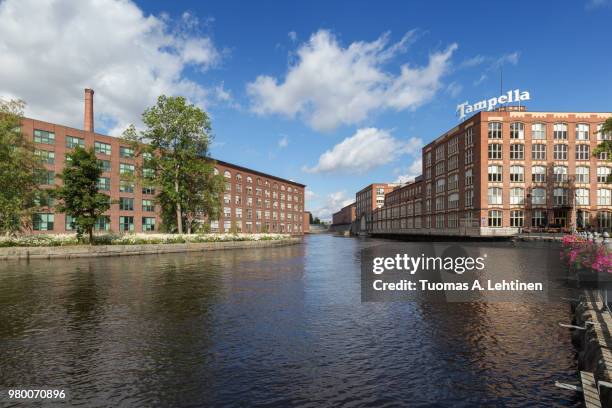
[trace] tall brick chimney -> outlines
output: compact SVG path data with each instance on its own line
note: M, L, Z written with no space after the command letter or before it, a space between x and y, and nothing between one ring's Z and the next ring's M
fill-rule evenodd
M90 132L94 132L94 123L93 102L94 90L87 88L83 91L85 92L84 117L84 131Z

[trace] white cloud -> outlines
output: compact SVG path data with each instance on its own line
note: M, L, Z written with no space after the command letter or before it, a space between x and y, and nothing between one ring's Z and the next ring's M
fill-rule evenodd
M288 146L289 142L288 137L286 136L282 136L281 139L279 139L278 143L278 147L281 148L285 148Z
M608 7L612 6L612 1L610 0L588 0L585 7L587 10L591 10L603 7Z
M307 200L311 200L318 196L317 195L317 194L308 188L306 188L305 193L304 192L306 201Z
M458 96L461 92L463 90L463 86L460 84L456 82L452 82L447 86L446 90L449 94L450 96L454 98Z
M415 109L431 100L440 87L443 76L449 71L451 56L458 46L454 43L444 50L430 54L427 65L415 67L405 63L397 75L384 70L384 65L401 53L406 52L408 45L415 41L416 31L409 32L397 43L389 45L389 34L383 35L373 42L354 42L343 48L329 30L319 30L310 37L309 41L301 45L283 80L262 74L246 86L251 100L251 109L258 114L279 114L292 118L297 116L303 119L313 128L319 130L331 130L342 124L354 124L362 121L377 110L392 109L398 110Z
M210 38L199 34L198 19L186 12L177 22L165 16L145 15L133 2L122 0L70 1L4 0L0 5L0 96L24 99L28 104L26 115L41 119L81 128L83 113L83 88L90 87L95 89L95 110L97 128L113 129L108 133L118 134L131 122L139 123L141 114L145 107L152 105L159 94L182 95L203 107L211 98L226 97L219 89L210 91L186 77L184 71L188 67L203 71L219 64L223 53L219 52Z
M317 164L312 168L305 167L304 171L313 173L334 172L349 172L362 173L379 166L392 162L402 155L415 153L420 149L422 142L418 137L403 141L392 137L388 131L375 128L362 128L352 135L321 155Z
M290 31L288 34L289 39L293 42L295 42L297 39L297 33L294 31Z
M498 57L486 57L478 55L463 62L460 66L462 68L471 68L482 64L486 64L478 79L472 82L474 86L478 86L489 78L489 73L495 73L494 77L498 77L500 68L506 65L517 65L520 58L520 52L515 51L511 53L504 54Z
M394 182L395 183L400 183L402 184L414 181L414 179L422 173L422 159L417 157L412 163L405 171L407 173L400 174Z
M350 204L355 201L355 197L348 197L345 191L340 191L332 193L326 195L321 205L316 208L312 211L313 217L318 217L324 221L330 221L332 218L332 214L338 211L345 206Z

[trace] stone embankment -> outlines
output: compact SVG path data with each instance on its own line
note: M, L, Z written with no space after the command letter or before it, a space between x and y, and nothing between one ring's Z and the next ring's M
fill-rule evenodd
M0 248L0 259L4 260L19 259L45 259L117 256L174 253L187 252L195 252L221 250L266 248L271 247L278 247L298 244L302 242L302 238L286 238L282 239L245 241L235 241L192 243L166 244L144 244L122 245L80 245L37 247L12 247Z
M612 316L604 304L599 291L585 290L579 301L573 303L574 319L574 325L579 327L573 330L572 339L578 351L578 365L579 371L593 374L594 382L597 386L595 392L599 394L599 398L603 407L612 407L612 350Z

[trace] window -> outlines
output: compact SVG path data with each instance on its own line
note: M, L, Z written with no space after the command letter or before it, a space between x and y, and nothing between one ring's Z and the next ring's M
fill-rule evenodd
M567 140L567 124L561 123L555 123L553 127L553 138L556 140Z
M54 228L54 214L48 213L38 213L33 215L32 222L33 230L40 231L52 231Z
M119 171L120 175L133 175L135 171L135 166L132 164L120 163L119 167Z
M612 132L602 133L603 124L599 124L597 127L597 140L601 141L606 140L612 140Z
M47 185L54 185L55 181L55 172L53 171L43 170L39 172L37 176L38 180L38 184Z
M579 141L584 141L589 140L589 125L587 124L577 124L576 127L576 140Z
M146 232L155 231L155 218L153 217L142 217L142 228L143 232Z
M34 129L34 142L37 143L53 145L55 144L55 133L41 130Z
M465 164L471 164L473 161L474 153L473 148L469 148L465 150Z
M142 190L142 194L149 195L154 195L155 193L155 189L151 187L143 187Z
M519 227L523 227L524 223L524 214L523 210L512 210L510 213L510 226L513 227L517 228Z
M564 188L555 188L553 191L553 205L557 206L561 206L568 205L568 189Z
M567 160L567 158L568 146L564 144L555 144L553 147L553 156L554 160Z
M524 189L522 188L511 188L510 191L510 204L517 205L524 204Z
M134 231L134 217L132 216L120 216L119 219L119 227L120 231L125 232L130 232Z
M231 207L225 207L224 206L223 211L224 218L231 218Z
M576 189L576 203L577 205L588 206L589 204L589 189L588 189L578 188L580 189Z
M99 160L99 162L102 168L103 172L111 172L111 164L110 160Z
M606 183L608 180L611 171L610 167L600 166L598 167L597 168L597 182L600 183Z
M589 183L590 181L590 172L589 167L583 166L580 166L576 167L576 183Z
M523 160L524 158L524 145L522 144L511 144L510 147L510 159L513 160Z
M435 151L436 158L436 162L439 161L443 160L445 158L444 151L444 145L440 145L442 146L437 147Z
M53 207L55 202L53 198L48 193L44 191L41 191L37 193L33 199L33 204L38 207L49 207L49 208Z
M134 193L134 182L124 180L120 180L120 184L119 191L121 192L130 193Z
M490 210L488 213L488 226L491 227L501 227L502 225L502 211L500 210Z
M110 178L106 177L100 177L98 180L97 186L99 190L108 191L110 191Z
M111 155L111 145L106 143L96 141L94 144L94 149L96 154L97 153L107 155Z
M454 209L459 207L459 194L457 193L453 193L448 196L448 208L450 209Z
M501 139L502 137L502 123L500 122L489 122L488 127L488 138L491 139Z
M510 139L520 139L520 140L524 139L524 124L522 123L516 122L510 124Z
M120 157L123 158L133 158L134 154L134 150L132 148L123 146L120 146Z
M153 212L155 211L155 207L153 201L149 199L143 199L142 202L142 211L145 212Z
M448 177L448 190L458 189L458 180L459 179L458 174L453 174Z
M532 147L532 160L546 160L546 145L544 144L533 144Z
M94 227L95 230L100 231L109 231L110 229L110 218L107 216L101 216L96 219L96 221Z
M532 140L545 140L546 138L546 125L542 123L535 123L531 125L532 135Z
M448 171L452 170L457 169L458 165L458 156L454 155L448 159L447 168Z
M535 210L532 212L532 216L531 225L534 227L541 227L545 225L546 223L545 213L544 210Z
M465 145L467 146L473 144L473 127L470 127L466 129L465 134Z
M576 145L576 160L589 160L590 158L590 146L586 144L578 144L580 145Z
M597 218L598 228L603 229L609 230L612 226L612 212L602 211L601 211L597 213Z
M224 172L224 178L231 179L231 175L230 171L226 170Z
M444 162L440 162L436 164L435 169L435 174L436 176L441 175L445 172L444 166Z
M54 164L55 162L55 153L52 151L48 151L35 149L35 155L40 159L42 163L49 164Z
M546 190L543 188L534 188L532 191L532 199L531 201L533 205L542 205L546 204Z
M436 181L436 193L443 193L445 190L445 179L443 178L441 178Z
M524 182L524 170L523 166L519 166L515 165L510 167L510 181L513 182Z
M236 218L240 219L241 217L242 219L242 208L235 208L235 214Z
M502 203L502 189L498 187L490 187L488 190L488 204L491 205L501 205Z
M597 159L600 160L608 160L609 158L609 154L606 150L599 152L597 155Z
M503 167L500 165L490 165L492 166L488 166L488 181L491 182L501 182L502 180L502 175Z
M473 171L472 169L468 169L465 173L465 184L466 186L470 186L473 185Z
M77 146L83 148L85 147L84 139L72 136L66 136L66 148L71 149L77 147Z
M609 189L598 189L597 192L597 205L602 206L608 206L612 205L612 199L611 190Z
M533 166L532 169L532 181L538 183L542 183L546 181L546 167L544 166Z
M458 149L458 137L455 137L449 141L448 144L447 151L448 149L448 154L449 156L453 154L457 153Z
M127 211L133 211L134 209L134 199L132 198L120 197L119 202L119 204L120 210Z
M465 206L467 207L471 207L473 204L473 200L474 194L473 190L467 190L465 193Z
M488 158L490 159L497 160L501 160L502 158L502 145L497 143L493 143L488 145Z
M554 166L553 170L555 182L560 183L567 182L568 180L568 168L565 166Z

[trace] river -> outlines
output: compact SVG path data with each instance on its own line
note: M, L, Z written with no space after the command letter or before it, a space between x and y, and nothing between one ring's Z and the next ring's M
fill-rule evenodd
M562 301L468 302L430 302L423 298L410 302L361 302L361 249L383 241L312 235L301 245L277 248L194 253L44 261L0 261L0 388L45 386L67 390L71 406L270 406L421 407L502 406L580 406L580 395L555 388L554 380L576 382L577 364L569 332L557 325L570 320L570 306ZM509 243L472 243L495 253L495 263L520 271L539 262L532 245L517 246ZM558 252L558 248L548 245L537 250Z

